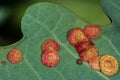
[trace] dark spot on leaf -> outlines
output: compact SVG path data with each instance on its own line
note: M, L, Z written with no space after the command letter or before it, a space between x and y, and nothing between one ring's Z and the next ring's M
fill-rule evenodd
M6 61L4 59L2 62L3 65L6 65Z
M82 64L83 60L79 58L79 59L76 60L76 63L80 65Z

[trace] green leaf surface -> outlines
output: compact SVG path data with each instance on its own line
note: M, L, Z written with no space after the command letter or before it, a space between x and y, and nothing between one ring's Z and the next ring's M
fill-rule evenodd
M89 24L80 19L74 14L63 7L56 4L45 2L47 3L38 3L34 5L33 5L27 9L25 14L23 17L21 25L22 31L24 35L24 37L18 42L12 45L8 46L0 47L0 62L1 62L6 59L6 65L4 65L0 64L0 80L99 80L119 80L120 73L119 69L118 73L111 77L108 77L102 74L101 72L93 70L90 67L87 63L83 63L82 65L77 65L76 63L76 59L80 57L78 55L74 48L70 45L67 39L67 34L69 30L73 28L78 27L84 28L84 27ZM113 2L113 0L103 0L102 3L104 9L111 18L113 22L109 25L104 27L102 25L102 33L98 39L94 40L95 45L98 47L99 51L99 55L102 55L107 53L112 55L116 57L120 64L120 44L120 27L119 29L120 21L119 15L120 11L120 1ZM51 38L52 38L56 40L60 45L60 52L59 50L60 61L59 65L54 68L49 68L44 66L41 62L41 45L44 40ZM23 61L18 64L12 64L7 60L7 56L8 52L13 48L19 48L21 51L23 55ZM118 15L118 17L115 16ZM113 8L112 10L110 9Z

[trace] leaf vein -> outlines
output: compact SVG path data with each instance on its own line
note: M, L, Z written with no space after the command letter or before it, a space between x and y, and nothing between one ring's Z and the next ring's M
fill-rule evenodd
M106 37L103 35L101 36L108 41L115 51L118 56L120 56L119 52L118 51L115 47L111 40Z
M116 4L114 4L116 3L111 0L108 0L114 7L120 10L120 7Z
M63 79L68 80L65 78L66 77L62 75L57 69L56 67L55 72L57 72Z
M39 76L36 70L35 70L29 62L25 56L24 59L25 61L29 67L35 74L38 79L38 80L42 80L42 77L41 79L40 74Z
M57 32L56 31L60 23L63 18L63 14L61 14L60 17L57 22L53 31L53 32Z
M51 32L50 29L46 28L48 27L40 21L35 19L29 14L27 16L37 23L41 25L51 34L53 34L52 30Z
M11 76L10 71L7 65L6 66L6 70L8 73L9 78L10 76L10 80L12 80Z

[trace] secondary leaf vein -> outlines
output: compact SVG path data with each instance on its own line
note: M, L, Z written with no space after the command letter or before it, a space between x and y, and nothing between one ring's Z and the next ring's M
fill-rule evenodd
M40 76L40 74L39 76L36 70L35 70L29 62L25 56L24 59L31 70L34 71L34 72L36 76L39 80L43 80L42 79Z
M60 17L57 22L53 31L54 33L56 31L60 23L63 18L63 12L60 16Z
M103 38L109 42L109 43L115 51L118 56L120 56L119 52L118 51L114 45L111 41L111 40L106 37L103 35L102 36Z

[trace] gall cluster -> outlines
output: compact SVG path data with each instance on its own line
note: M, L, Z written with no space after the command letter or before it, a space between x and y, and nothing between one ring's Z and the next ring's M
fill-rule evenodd
M84 29L80 28L74 28L69 31L68 36L68 40L71 45L72 46L74 47L78 54L79 54L80 58L75 61L79 64L82 64L83 61L88 63L91 67L91 68L95 70L100 71L104 74L108 76L111 76L115 74L116 73L117 73L119 66L118 62L116 58L110 55L106 54L102 56L99 56L99 52L97 47L96 47L92 41L92 40L96 39L100 36L101 32L101 29L99 25L87 25Z

